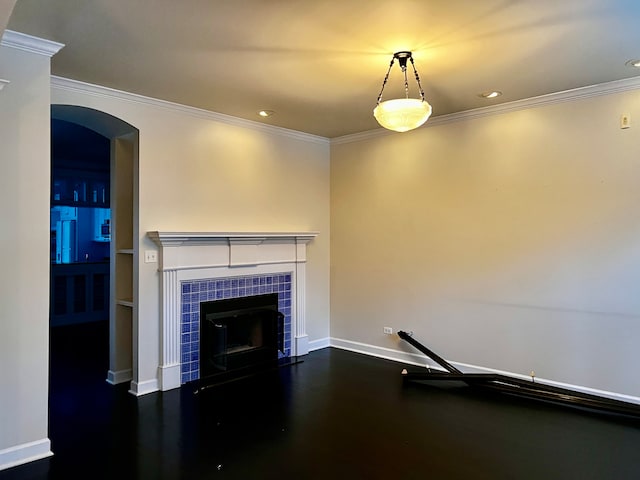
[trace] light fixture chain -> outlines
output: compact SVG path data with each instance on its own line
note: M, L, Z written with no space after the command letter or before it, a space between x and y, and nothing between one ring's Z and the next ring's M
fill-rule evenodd
M382 87L378 96L377 101L377 105L381 104L383 92L386 84L387 83L390 72L395 60L395 57L393 57L389 65L389 67L383 81Z
M419 91L421 98L422 101L425 101L425 97L424 93L417 70L415 67L414 61L412 56L409 58L414 72L415 78L419 88ZM405 75L405 83L406 81L406 73Z
M409 98L409 89L407 77L407 71L406 64L402 66L402 70L404 77L404 78L405 98Z

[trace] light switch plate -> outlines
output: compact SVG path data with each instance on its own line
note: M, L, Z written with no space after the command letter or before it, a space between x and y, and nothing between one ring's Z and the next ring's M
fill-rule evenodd
M146 250L145 253L144 259L145 263L156 263L157 261L157 251L153 250Z

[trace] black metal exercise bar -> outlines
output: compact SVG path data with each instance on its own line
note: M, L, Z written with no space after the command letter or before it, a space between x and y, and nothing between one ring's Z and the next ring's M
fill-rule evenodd
M398 336L413 346L442 367L446 372L427 370L415 371L411 372L403 370L403 382L413 382L420 383L432 381L441 382L462 382L471 387L560 404L572 407L593 410L603 413L609 413L640 418L640 405L591 394L576 391L500 374L492 374L464 373L457 369L404 331L399 331Z

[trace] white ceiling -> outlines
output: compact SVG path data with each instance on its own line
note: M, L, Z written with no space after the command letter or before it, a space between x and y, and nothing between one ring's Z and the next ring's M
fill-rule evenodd
M52 74L332 138L379 127L371 114L393 51L412 50L427 98L436 116L640 75L640 70L624 66L627 60L640 57L640 3L636 0L184 0L17 0L6 28L66 44L52 60ZM4 23L14 1L0 0L0 28ZM391 98L393 85L400 86L400 71L395 66L385 98ZM496 89L505 93L496 100L478 98L480 92ZM260 109L274 110L277 115L263 120L255 114Z

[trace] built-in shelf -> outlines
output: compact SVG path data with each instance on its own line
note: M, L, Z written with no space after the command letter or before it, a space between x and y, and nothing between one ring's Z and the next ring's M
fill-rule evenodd
M134 304L133 299L117 299L116 302L119 305L131 308L133 308Z
M118 249L117 252L119 254L124 254L133 255L134 253L134 249L130 248L132 249Z

